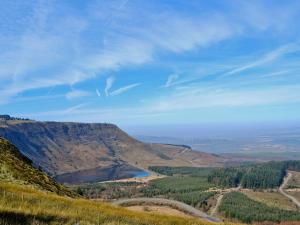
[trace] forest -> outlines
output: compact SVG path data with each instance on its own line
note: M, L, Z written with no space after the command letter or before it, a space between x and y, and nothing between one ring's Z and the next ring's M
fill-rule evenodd
M216 185L208 182L205 176L201 177L201 176L197 177L185 176L176 176L168 177L151 181L148 185L144 187L141 191L145 197L162 197L177 200L198 208L202 208L203 210L207 210L207 200L215 195L215 192L206 191L210 188L216 187Z
M193 167L176 167L158 166L152 166L148 169L154 172L168 176L179 175L198 176L202 176L200 177L207 176L215 169L213 168L205 168Z
M218 210L227 218L234 218L239 220L245 223L251 223L255 221L271 221L275 222L286 221L300 221L300 214L298 211L284 210L279 208L271 207L259 202L253 200L249 198L245 195L239 192L232 192L225 195Z
M219 168L212 171L208 176L208 181L224 187L236 187L239 185L244 188L255 189L270 189L279 187L282 182L287 170L300 171L300 161L283 161L281 162L271 162L260 164L242 166L225 168Z

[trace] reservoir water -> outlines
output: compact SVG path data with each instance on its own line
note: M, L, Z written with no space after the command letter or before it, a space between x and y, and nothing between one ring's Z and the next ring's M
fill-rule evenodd
M142 178L150 176L150 172L144 171L138 171L140 172L136 172L134 176L134 178Z

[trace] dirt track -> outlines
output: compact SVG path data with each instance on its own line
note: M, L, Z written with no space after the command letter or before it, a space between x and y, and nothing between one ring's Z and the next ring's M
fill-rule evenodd
M283 182L279 189L279 192L283 195L288 198L296 204L299 209L300 207L300 202L294 197L288 194L284 191L284 188L287 184L290 179L291 179L292 175L292 174L288 172L287 176L285 177Z
M217 202L215 206L213 207L211 211L211 215L215 215L218 211L218 209L221 203L224 196L224 194L229 193L235 191L239 191L241 188L241 184L239 184L239 186L234 188L224 189L225 190L220 190L220 194L217 198Z
M113 204L122 206L127 205L136 205L145 204L164 205L169 206L169 207L177 209L195 217L201 218L211 222L221 222L223 221L218 218L210 216L203 212L198 210L191 206L184 203L178 201L160 198L134 198L132 199L123 199L114 201Z

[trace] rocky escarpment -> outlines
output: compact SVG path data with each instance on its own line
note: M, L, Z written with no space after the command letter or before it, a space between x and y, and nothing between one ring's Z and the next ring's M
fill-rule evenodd
M223 158L200 152L195 152L190 149L183 146L178 146L155 144L148 144L138 141L130 136L113 124L89 123L73 123L51 122L23 121L10 120L0 124L0 135L8 140L18 147L22 153L32 160L35 166L41 168L49 174L56 177L61 181L76 183L76 179L86 182L123 178L131 176L142 169L146 169L150 166L202 166L215 165L223 162Z

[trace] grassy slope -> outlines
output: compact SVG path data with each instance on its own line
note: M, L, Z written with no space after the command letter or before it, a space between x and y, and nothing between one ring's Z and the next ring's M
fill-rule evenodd
M0 138L0 181L5 182L26 185L32 186L38 189L56 193L60 195L75 196L75 194L63 186L57 183L52 179L50 178L44 173L36 169L31 165L31 161L20 153L18 149L14 146L4 139Z
M19 185L0 183L0 224L32 224L34 220L36 224L75 224L79 222L81 225L88 224L125 225L198 225L208 225L212 223L202 221L198 219L189 219L178 217L163 216L144 213L140 213L127 210L123 208L117 207L104 203L100 203L88 200L80 199L75 199L64 197L30 188L25 188Z

